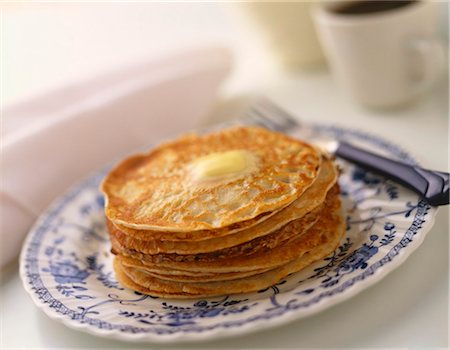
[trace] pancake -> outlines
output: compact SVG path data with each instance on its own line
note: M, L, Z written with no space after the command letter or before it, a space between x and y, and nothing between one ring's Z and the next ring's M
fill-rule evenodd
M221 281L229 280L246 277L265 272L271 270L268 268L249 271L226 273L195 273L183 271L172 270L161 270L150 268L136 260L126 258L126 257L119 255L117 258L123 266L137 269L157 278L164 280L184 282L198 282Z
M296 253L296 257L292 260L271 270L248 277L231 280L225 280L213 282L192 282L192 283L168 281L153 276L140 269L124 266L119 258L114 259L114 270L119 281L125 286L142 293L165 298L195 298L216 296L226 294L246 293L256 291L267 287L276 283L283 278L306 267L312 263L326 256L336 249L344 232L344 226L340 215L332 215L333 219L316 234L320 238L314 246L310 246L306 244L297 248Z
M240 233L228 236L222 239L214 239L202 241L187 242L153 241L143 241L134 239L116 230L111 223L108 224L111 240L115 242L120 249L152 255L165 254L171 254L175 256L183 255L190 256L194 254L207 253L212 253L214 257L221 256L225 256L230 257L243 254L249 254L263 246L275 246L279 242L286 240L305 231L317 221L323 205L322 205L303 216L301 219L294 220L280 228L276 228L275 231L267 234L263 231L249 230L248 234L242 234ZM194 260L195 256L189 259Z
M100 186L105 198L105 214L113 223L136 229L183 232L220 228L255 218L260 215L278 210L291 203L311 186L317 175L321 159L319 152L312 146L279 133L273 132L257 127L236 127L201 136L191 134L161 145L147 153L131 156L120 163L106 176ZM217 170L214 158L208 159L219 152L239 163L240 171L235 171L231 175L209 178L210 173Z
M297 199L285 208L269 216L257 218L243 222L248 225L232 225L220 229L189 232L169 232L145 230L137 230L113 223L107 220L109 230L122 238L121 243L125 246L140 246L143 250L138 251L154 254L160 252L184 254L206 252L233 246L274 231L290 221L300 218L318 207L325 199L327 193L337 180L338 171L330 159L323 158L317 178L309 188ZM125 239L131 242L125 244ZM129 238L122 237L126 234ZM254 221L250 225L249 221Z
M344 226L340 210L339 187L337 183L338 171L332 160L313 147L301 141L262 128L242 126L226 129L205 135L190 134L160 145L146 153L132 156L122 161L107 174L101 185L105 200L106 224L114 255L114 271L119 282L124 286L143 293L166 298L194 298L251 292L268 287L290 274L298 271L331 253L337 246L344 232Z
M226 254L211 253L191 255L163 254L149 255L126 249L118 245L116 241L112 238L112 244L115 251L121 255L133 259L139 260L145 265L154 268L160 267L185 271L190 271L214 273L225 273L249 271L258 269L273 268L284 264L296 258L298 251L302 249L313 247L318 244L322 238L321 232L328 230L334 225L338 227L341 220L340 207L340 203L338 195L339 190L336 184L329 194L327 200L320 213L321 220L317 221L311 228L304 233L275 246L268 245L264 245L254 253L248 255L244 254L237 254L233 256ZM281 229L290 231L292 222Z
M138 260L121 255L117 255L116 258L120 260L121 264L125 266L141 269L149 273L166 277L166 279L172 279L176 280L178 279L199 278L203 278L207 279L211 278L215 278L218 274L213 272L209 273L207 272L185 271L173 269L165 268L160 266L150 267L144 264L139 260ZM270 270L270 268L241 272L223 273L219 275L223 276L246 276L258 273L261 273Z

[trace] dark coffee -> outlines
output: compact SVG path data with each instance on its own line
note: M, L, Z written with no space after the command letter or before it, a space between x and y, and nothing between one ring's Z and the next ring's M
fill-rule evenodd
M417 2L418 1L412 1L406 0L402 1L398 0L386 1L381 0L379 1L374 0L372 1L350 1L337 6L331 11L338 14L351 15L360 15L388 11L408 6Z

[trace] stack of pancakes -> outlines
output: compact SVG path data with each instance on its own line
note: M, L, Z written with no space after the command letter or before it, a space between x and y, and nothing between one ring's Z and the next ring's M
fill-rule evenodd
M269 287L288 275L301 269L331 253L338 244L344 231L340 211L339 191L337 183L338 171L332 161L312 146L279 133L256 127L236 127L201 136L190 134L159 146L147 153L132 156L119 163L103 180L101 189L105 197L105 214L115 260L114 267L118 280L128 288L155 296L177 298L190 298L249 292Z

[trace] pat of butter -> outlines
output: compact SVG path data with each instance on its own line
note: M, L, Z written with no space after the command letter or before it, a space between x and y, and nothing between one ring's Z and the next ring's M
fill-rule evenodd
M248 172L253 163L251 154L246 151L236 150L232 151L212 153L206 156L196 159L192 164L192 173L197 180L209 180L209 179L226 177Z

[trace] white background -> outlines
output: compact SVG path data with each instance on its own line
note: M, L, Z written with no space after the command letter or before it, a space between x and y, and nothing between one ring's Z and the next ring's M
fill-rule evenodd
M381 112L365 110L341 94L326 69L308 72L281 72L268 57L265 44L238 13L236 7L213 3L156 3L149 4L10 4L3 8L2 40L3 102L19 101L28 95L104 72L113 67L149 57L157 57L186 48L213 44L229 46L235 56L235 69L223 92L223 96L232 96L254 89L261 90L304 120L337 124L373 132L404 147L417 157L425 167L448 170L448 89L445 81L419 100L403 109ZM423 244L403 265L375 286L355 297L318 315L275 329L237 338L209 342L201 345L179 345L178 348L319 348L448 347L448 208L442 208L435 225ZM2 271L1 292L1 344L4 349L21 348L160 348L152 345L127 344L98 338L71 330L48 318L35 307L23 289L17 274L17 265L13 264Z

